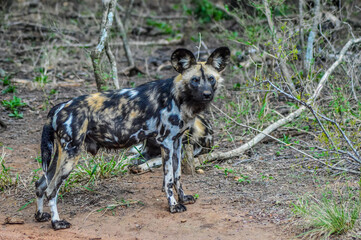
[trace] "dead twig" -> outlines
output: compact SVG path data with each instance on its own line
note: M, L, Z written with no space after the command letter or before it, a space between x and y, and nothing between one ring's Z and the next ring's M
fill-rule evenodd
M317 27L320 21L321 16L320 5L320 0L315 0L314 15L315 13L311 31L310 31L307 43L307 47L305 57L305 62L304 64L306 69L309 71L311 63L313 56L313 45L315 38L317 34Z
M118 89L120 88L119 84L118 75L117 76L118 72L115 58L109 46L108 41L105 45L105 47L106 53L110 63L111 63L112 68L112 72L111 76L116 89Z
M109 34L108 34L112 24L115 12L116 0L103 0L103 5L104 9L103 14L101 25L101 34L99 38L98 44L94 50L92 51L91 56L94 72L97 87L98 91L102 91L102 86L105 85L105 81L102 77L101 74L100 63L103 51L105 49Z
M268 24L270 28L272 37L272 40L275 45L278 46L279 44L276 40L277 32L274 25L272 18L271 13L268 2L270 0L263 0L263 4L265 8L265 14L267 18ZM282 71L286 82L293 92L297 91L296 90L290 74L287 67L286 62L286 57L282 58L283 57L279 57L278 59L280 67Z
M115 17L117 27L121 34L122 41L123 43L123 47L128 63L128 67L130 68L134 68L135 66L134 60L129 46L127 35L122 19L117 15Z

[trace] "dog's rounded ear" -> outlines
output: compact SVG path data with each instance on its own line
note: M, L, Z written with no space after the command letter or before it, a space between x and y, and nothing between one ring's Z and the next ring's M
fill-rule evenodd
M212 66L219 72L221 72L226 66L229 62L230 60L230 51L228 47L221 47L219 48L218 48L211 54L206 63L207 64Z
M174 68L177 72L182 73L187 69L196 64L196 60L192 52L186 49L178 49L174 51L171 57L171 63Z

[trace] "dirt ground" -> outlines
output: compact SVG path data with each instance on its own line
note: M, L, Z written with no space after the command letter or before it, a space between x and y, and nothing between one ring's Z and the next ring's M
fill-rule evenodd
M23 220L25 224L9 224L1 226L0 239L170 239L288 239L293 235L287 225L289 214L287 203L278 198L274 191L269 189L270 185L274 189L279 187L278 178L271 182L251 179L250 184L240 184L232 178L226 178L222 170L210 167L205 168L205 174L183 175L184 186L189 193L199 195L198 201L193 205L188 205L188 212L177 214L168 213L166 199L161 191L162 177L161 169L139 175L130 174L120 177L102 180L98 185L94 187L94 193L83 189L74 189L69 193L65 194L58 204L61 216L72 223L72 228L56 232L52 230L50 222L44 223L38 223L34 221L35 202L28 205L24 210L18 211L19 208L34 198L34 187L28 184L33 170L39 167L38 163L33 159L40 153L39 144L42 124L45 122L46 112L24 108L24 118L16 120L8 117L6 111L2 111L0 117L8 124L8 129L1 131L1 141L7 165L11 167L13 172L18 172L22 178L19 187L1 194L0 203L0 221L4 222L7 217ZM32 108L36 109L42 104L40 91L36 90L31 91L19 85L17 95L30 104ZM96 211L120 199L141 201L128 207L120 207L110 211ZM67 98L76 94L72 88L59 90L59 98ZM249 172L261 172L256 164L242 165ZM238 168L236 159L227 163L219 164L223 167ZM283 189L297 189L290 185ZM270 166L268 162L265 167Z
M0 221L4 222L6 217L23 220L25 224L7 224L1 226L0 239L168 239L289 239L300 233L300 229L289 223L293 221L290 205L300 194L312 191L318 188L326 181L332 181L315 172L304 170L305 162L289 151L285 151L280 155L275 152L278 148L273 142L264 142L244 156L224 162L210 164L203 168L205 174L183 175L184 188L191 194L198 194L199 198L194 205L188 205L186 213L174 214L168 213L166 198L161 191L162 173L160 169L140 175L129 174L115 178L101 180L90 192L82 188L76 188L65 194L58 204L61 217L68 220L73 224L69 230L53 231L50 222L38 223L34 221L35 202L27 205L25 209L17 211L35 197L33 184L29 185L33 170L40 167L35 159L40 153L39 145L42 125L45 121L47 112L40 110L43 96L41 90L31 90L19 84L17 95L31 106L23 108L24 118L16 120L8 116L8 111L1 111L0 117L8 126L7 130L2 130L0 139L5 153L6 164L21 176L20 186L0 194ZM58 88L59 92L54 98L54 102L78 95L80 90L72 88ZM123 200L130 201L134 200L140 203L105 211L97 211L108 205ZM249 178L249 183L240 183L235 180L233 175L226 176L224 172L225 168L240 172ZM94 84L84 88L84 93L95 88Z
M183 175L183 186L189 194L198 194L199 198L195 204L188 205L185 213L172 214L168 212L166 199L161 190L162 174L160 168L144 174L129 174L99 181L90 192L84 188L74 188L58 200L59 216L69 221L73 226L69 229L58 231L52 230L50 222L40 223L34 221L35 202L31 202L22 210L18 210L35 198L34 184L30 184L35 169L40 167L35 158L39 156L41 130L50 107L79 95L96 91L88 47L73 47L84 44L95 44L99 30L100 3L78 4L74 1L46 5L46 1L37 1L25 6L29 11L22 11L23 1L17 1L21 6L10 6L10 13L5 14L3 20L7 27L1 27L0 42L0 69L13 75L12 83L17 87L16 96L28 105L20 110L23 114L23 119L15 119L8 116L10 112L0 105L0 120L7 124L7 129L0 128L0 154L5 153L6 166L11 167L11 171L20 175L19 185L0 193L0 229L0 239L166 239L239 239L243 240L274 239L291 239L303 232L302 227L293 223L298 222L292 215L291 203L301 195L322 189L326 182L332 184L343 177L330 175L327 171L317 170L317 163L310 162L286 148L281 149L274 141L266 140L242 156L227 161L210 163L203 168L204 174ZM120 76L121 87L127 87L147 81L174 75L168 60L170 55L176 48L183 47L194 50L197 43L190 41L191 36L186 36L180 45L146 47L131 45L136 64L144 73L133 76ZM142 5L146 1L135 1L136 10L141 13L164 16L179 15L171 6L153 3L146 8ZM164 39L168 37L155 28L145 34L130 35L130 41L143 41ZM210 31L204 31L208 26L201 26L210 49L227 44L221 39L215 39L212 34L218 29L213 26ZM119 70L127 66L122 47L117 44L119 37L111 42ZM215 129L216 143L224 151L235 146L224 139L221 127L217 125ZM42 90L33 80L39 73L38 67L45 68L50 81ZM184 18L178 25L184 28L179 31L197 36L198 30L192 28L193 22ZM105 211L100 209L120 201L128 201L132 204ZM144 19L134 17L130 26L146 26ZM239 145L253 137L244 134L234 142ZM242 77L231 77L225 71L226 84L233 86L233 78L238 80ZM22 224L4 224L7 217L24 222ZM302 139L312 141L312 134L296 133ZM11 100L13 93L0 94L1 100ZM243 183L236 180L241 176L246 177ZM39 4L40 13L31 5ZM225 169L232 169L233 173L225 174ZM280 129L280 137L288 129ZM50 94L52 88L56 90L56 94ZM230 27L235 26L234 22L229 22ZM0 93L5 87L0 84Z

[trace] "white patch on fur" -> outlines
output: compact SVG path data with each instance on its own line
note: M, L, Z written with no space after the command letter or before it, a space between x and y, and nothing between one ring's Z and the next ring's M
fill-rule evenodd
M129 151L131 153L135 154L139 154L138 150L139 151L141 152L142 150L143 152L144 144L136 144L138 145L134 145ZM134 157L133 155L132 157Z
M70 136L72 136L72 130L71 125L73 117L72 113L71 113L68 119L64 124L66 128L67 134Z
M119 93L120 95L124 94L130 90L131 89L126 88L119 91Z
M133 98L137 95L138 95L139 92L138 91L133 89L125 88L126 89L121 89L123 90L119 91L120 96L121 95L128 93L129 97L132 98Z
M64 146L65 150L70 151L68 150L72 150L78 147L76 146L72 146L70 149L68 145L72 142L72 140L68 142L66 142L65 148Z
M56 122L57 118L57 114L63 109L66 103L63 103L55 112L54 116L53 117L52 126L55 131L57 130Z
M183 65L181 66L185 69L189 68L190 59L188 58L183 58L178 61Z
M135 90L134 91L133 89L129 91L129 94L130 98L134 98L139 92Z
M223 58L219 56L214 58L213 59L213 64L212 65L217 69L219 69L220 65L222 64Z
M38 210L41 214L43 211L43 204L44 196L46 195L41 196L43 197L38 197L37 200L37 212Z
M51 210L52 216L52 221L58 221L60 220L57 208L57 198L58 194L56 194L56 196L50 200L49 201L49 205Z

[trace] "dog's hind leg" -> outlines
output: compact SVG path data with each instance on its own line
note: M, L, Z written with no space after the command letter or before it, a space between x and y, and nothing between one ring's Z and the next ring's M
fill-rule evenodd
M51 215L48 213L43 211L43 203L45 194L44 194L46 189L47 189L49 182L53 179L56 169L57 162L58 158L58 151L56 151L54 156L53 161L48 169L48 171L44 173L44 175L35 183L37 199L37 207L35 215L35 219L39 222L43 222L47 221L51 219Z
M59 150L59 154L55 173L48 186L45 191L46 196L49 200L49 204L51 211L52 216L51 218L52 226L54 230L69 228L71 224L65 220L60 220L57 207L57 198L59 189L62 183L68 176L74 167L75 167L80 156L80 146L76 145L71 146L71 142L68 142L62 146L58 141L57 143L57 147Z
M47 187L49 183L55 174L58 157L59 154L57 149L52 159L52 155L54 148L54 131L50 123L46 123L43 129L41 146L42 168L43 166L44 175L35 183L37 199L37 207L35 215L35 219L40 222L48 221L51 217L49 213L43 212L43 208L44 194Z

